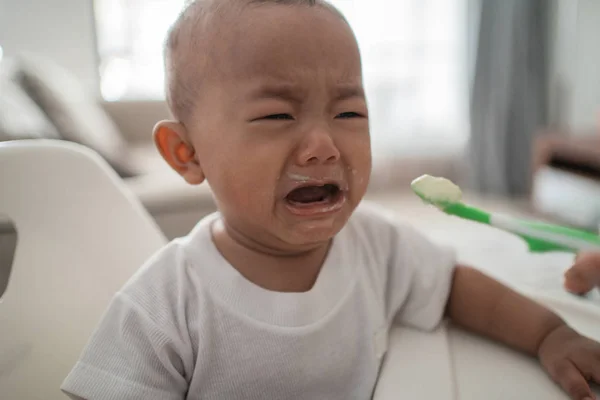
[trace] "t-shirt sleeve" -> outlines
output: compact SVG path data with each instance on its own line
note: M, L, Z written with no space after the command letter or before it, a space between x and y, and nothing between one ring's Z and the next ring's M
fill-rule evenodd
M435 244L415 229L408 226L399 226L397 232L397 242L393 248L388 267L388 309L391 314L390 318L401 324L424 330L431 330L437 327L443 318L450 292L456 263L455 252L451 249Z
M61 390L73 399L82 398L88 400L184 400L187 389L184 362L180 355L185 354L185 344L167 327L158 325L143 308L135 303L123 293L118 293L109 308L85 349L79 361L63 383Z

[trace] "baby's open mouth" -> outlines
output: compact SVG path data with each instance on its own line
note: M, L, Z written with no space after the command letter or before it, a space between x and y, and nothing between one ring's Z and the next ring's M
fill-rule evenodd
M293 205L298 206L306 206L331 203L332 204L340 200L342 193L341 189L335 184L324 184L326 185L314 186L307 186L298 188L293 190L286 196L286 200Z

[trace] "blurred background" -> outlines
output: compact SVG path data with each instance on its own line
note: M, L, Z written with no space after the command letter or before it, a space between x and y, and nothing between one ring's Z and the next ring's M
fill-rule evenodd
M370 106L375 166L370 194L402 190L414 178L423 173L445 176L464 185L470 192L483 197L499 199L561 222L595 230L600 219L600 84L598 40L600 36L600 0L333 0L354 27L363 55L366 86ZM185 234L200 217L215 209L209 187L187 187L162 161L150 141L153 123L168 116L163 90L162 44L167 30L186 1L180 0L0 0L0 140L51 138L79 142L94 149L104 157L142 201L169 238Z
M188 186L161 158L150 139L155 122L169 117L163 91L162 45L167 30L186 0L0 0L0 392L3 399L63 399L58 387L74 363L110 299L148 257L170 239L187 234L200 219L217 210L209 186ZM422 203L409 189L410 181L424 173L450 178L465 188L465 201L487 210L521 217L552 221L597 232L600 215L600 0L331 0L343 12L356 32L363 58L366 89L370 106L374 167L368 198L407 220L434 240L454 247L461 262L474 266L518 289L557 300L600 303L600 291L573 300L562 288L564 270L572 265L572 253L530 254L520 238L483 225L454 218ZM5 145L5 141L51 139L78 143L96 151L117 174L75 151ZM593 332L598 318L590 310L584 312Z

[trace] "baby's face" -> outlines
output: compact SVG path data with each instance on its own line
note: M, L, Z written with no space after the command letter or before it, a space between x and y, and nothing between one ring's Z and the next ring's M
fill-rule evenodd
M336 15L319 7L268 5L247 10L222 47L218 76L210 86L199 105L197 122L191 130L191 138L204 173L215 194L221 212L230 227L260 243L281 250L308 248L331 239L345 224L365 193L371 170L371 157L367 105L364 97L359 50L350 28Z

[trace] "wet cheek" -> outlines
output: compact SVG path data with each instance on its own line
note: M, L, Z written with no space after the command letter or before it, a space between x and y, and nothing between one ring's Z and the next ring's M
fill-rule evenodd
M357 145L352 148L344 149L345 151L341 154L346 154L346 160L348 167L348 175L355 180L365 180L370 176L371 168L371 153L369 144L362 144Z
M351 196L357 203L364 195L369 183L371 172L371 161L370 152L365 153L358 150L348 167L348 178L351 182L352 188L352 192Z
M352 170L352 175L351 179L353 182L354 189L357 194L364 193L369 182L370 176L370 170L365 168L360 170Z

